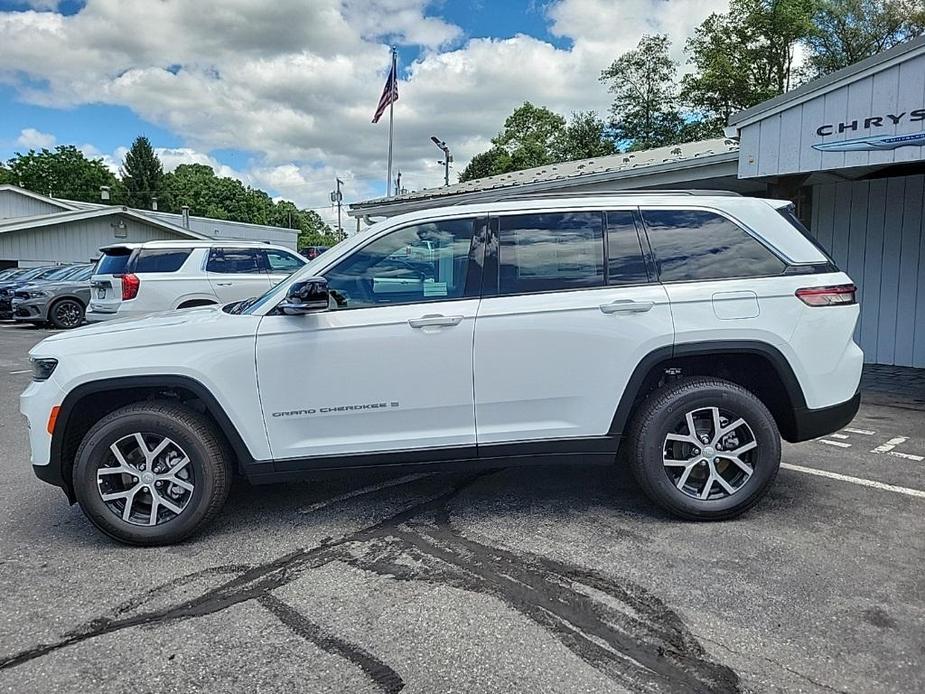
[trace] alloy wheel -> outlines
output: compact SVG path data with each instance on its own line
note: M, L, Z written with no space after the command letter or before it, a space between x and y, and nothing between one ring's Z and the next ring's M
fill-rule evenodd
M64 301L54 307L55 318L60 325L67 328L71 328L79 326L82 318L80 309L75 303L68 301Z
M717 407L706 407L688 411L673 430L666 435L663 448L663 458L664 468L670 480L683 493L698 500L713 500L725 498L740 491L753 475L758 451L758 444L752 429L744 419Z
M195 487L194 471L190 459L182 448L171 439L157 434L139 432L122 437L109 446L109 455L97 472L98 491L102 500L110 511L125 521L134 525L153 526L169 522L181 514L189 504Z

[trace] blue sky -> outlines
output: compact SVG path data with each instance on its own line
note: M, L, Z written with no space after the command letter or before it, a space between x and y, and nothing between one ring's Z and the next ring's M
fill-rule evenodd
M168 168L187 161L198 161L304 206L323 207L334 175L345 179L347 200L383 194L387 123L369 124L388 65L388 43L399 44L402 82L396 112L396 166L413 188L439 185L441 173L429 134L440 134L454 150L458 173L470 156L483 149L511 110L526 99L566 114L572 109L606 111L609 97L596 79L603 67L646 32L667 31L680 46L688 31L710 11L726 9L724 0L638 0L442 0L277 0L269 5L261 0L162 2L147 0L0 0L0 159L42 145L75 144L115 168L135 135L148 135Z

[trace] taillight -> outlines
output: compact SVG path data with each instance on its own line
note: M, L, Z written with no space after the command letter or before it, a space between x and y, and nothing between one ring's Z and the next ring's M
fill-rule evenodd
M140 280L135 274L126 274L121 276L122 296L122 300L125 301L135 299L138 293L140 285Z
M843 285L802 288L796 291L796 296L809 306L817 307L820 306L849 305L857 303L856 296L857 287L852 284L846 284Z

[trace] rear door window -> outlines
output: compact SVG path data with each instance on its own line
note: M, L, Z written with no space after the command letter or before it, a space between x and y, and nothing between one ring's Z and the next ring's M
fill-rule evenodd
M628 285L648 282L648 274L633 211L628 210L606 211L607 231L608 285Z
M786 269L784 262L737 224L718 213L704 210L686 210L642 209L642 215L650 244L656 260L660 280L664 282L770 276L779 275Z
M184 263L193 249L143 249L137 255L133 265L133 271L137 273L161 273L176 272Z
M263 265L261 252L256 249L216 248L211 250L206 268L208 272L227 274L255 274L263 272Z
M503 295L563 290L604 286L604 265L603 220L600 212L563 212L504 216L499 219L499 293Z
M302 267L304 263L301 259L287 252L276 249L267 249L262 252L265 259L268 272L273 273L291 273Z

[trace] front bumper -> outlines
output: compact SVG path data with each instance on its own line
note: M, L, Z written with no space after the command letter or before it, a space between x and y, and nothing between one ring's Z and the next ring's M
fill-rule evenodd
M14 320L27 322L32 321L37 321L41 322L46 320L47 299L18 299L14 298L11 305L12 311L12 316Z
M804 441L816 438L838 431L853 420L859 410L861 395L859 389L852 398L844 402L832 406L814 409L808 408L799 408L794 411L794 437L788 441L795 442Z

